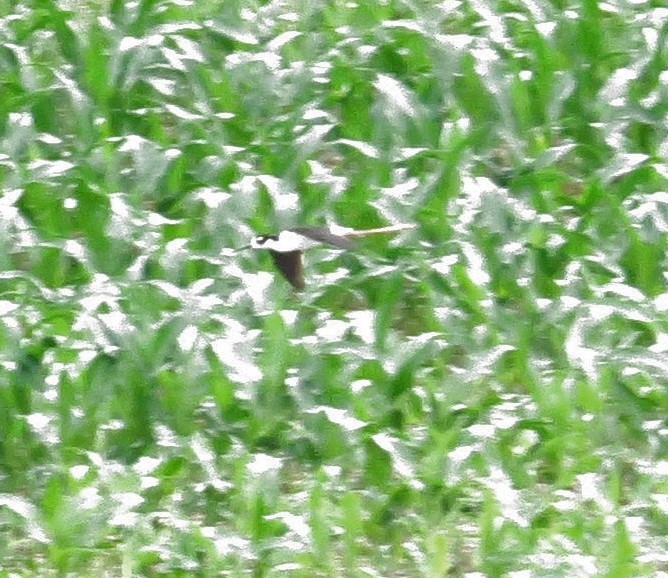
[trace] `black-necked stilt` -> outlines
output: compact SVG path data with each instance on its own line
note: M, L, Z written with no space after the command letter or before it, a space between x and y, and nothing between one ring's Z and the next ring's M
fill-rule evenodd
M304 290L304 282L302 260L302 251L319 244L328 244L340 249L353 249L356 245L350 238L386 233L392 233L414 228L415 225L400 224L381 228L362 230L356 230L339 227L298 227L283 231L275 235L261 235L253 238L249 245L240 249L268 249L275 264L281 273L296 290Z

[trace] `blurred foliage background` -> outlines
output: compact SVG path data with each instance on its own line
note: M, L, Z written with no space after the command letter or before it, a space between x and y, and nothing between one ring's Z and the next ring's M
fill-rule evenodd
M0 576L516 576L668 576L667 326L668 130L668 8L663 2L481 1L137 0L14 0L0 4ZM415 222L417 228L394 239L368 239L353 253L315 249L305 257L310 287L296 296L262 253L234 252L252 236L290 226L328 223L360 228Z

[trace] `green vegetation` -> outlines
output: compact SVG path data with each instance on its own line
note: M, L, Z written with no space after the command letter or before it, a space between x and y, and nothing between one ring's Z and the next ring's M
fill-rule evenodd
M658 2L411 2L121 0L12 0L0 8L0 576L488 577L634 577L668 575L668 320L667 10ZM419 226L397 238L369 239L354 253L315 248L305 259L310 286L297 296L261 252L233 252L255 234L327 222L361 229L403 222Z

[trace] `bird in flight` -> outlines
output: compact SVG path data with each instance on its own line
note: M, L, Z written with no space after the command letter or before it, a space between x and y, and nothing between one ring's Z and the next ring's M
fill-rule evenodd
M381 228L362 230L356 230L337 227L299 227L286 230L274 235L260 235L253 238L248 246L243 247L239 250L250 249L268 249L274 262L280 272L296 290L300 291L305 288L302 257L303 250L317 245L324 244L345 250L353 249L356 245L351 238L398 232L414 228L415 225L400 224Z

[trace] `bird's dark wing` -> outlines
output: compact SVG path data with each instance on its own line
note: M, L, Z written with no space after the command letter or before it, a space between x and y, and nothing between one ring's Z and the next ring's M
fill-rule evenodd
M301 251L281 252L270 250L270 253L275 264L281 273L291 284L295 289L299 291L303 290L305 286L303 277L302 256Z
M343 236L335 235L324 229L316 227L297 227L290 230L315 241L329 244L342 249L351 249L355 248L356 244Z

